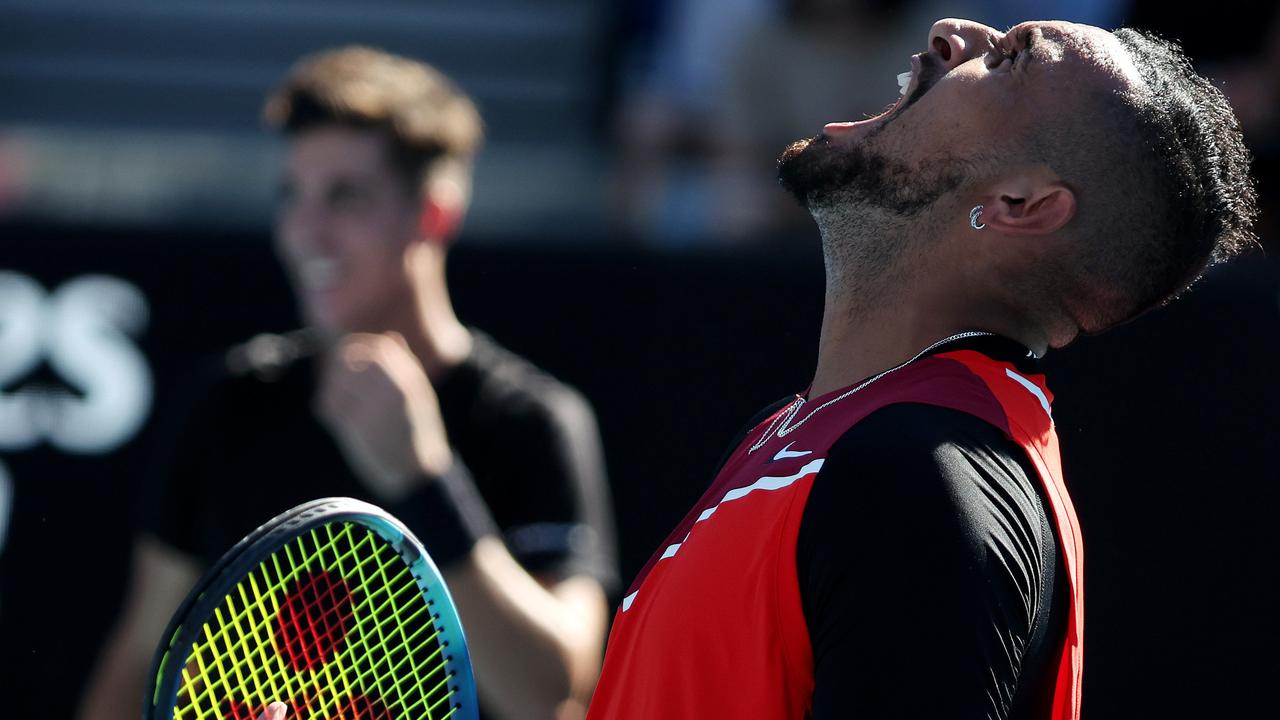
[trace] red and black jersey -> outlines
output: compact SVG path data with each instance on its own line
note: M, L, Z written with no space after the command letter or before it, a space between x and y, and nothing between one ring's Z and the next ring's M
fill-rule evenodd
M1020 450L1051 512L1057 535L1067 600L1058 643L1053 646L1046 703L1051 718L1079 717L1082 639L1081 545L1078 525L1063 485L1049 406L1051 397L1040 376L977 351L948 345L859 389L849 388L809 401L797 398L758 424L729 456L709 490L649 562L630 589L616 617L601 679L591 709L591 718L712 717L801 718L812 711L815 685L815 649L805 613L821 602L803 595L796 551L814 482L858 483L859 477L824 475L824 466L836 463L832 448L868 417L891 417L879 410L911 404L976 419L996 430ZM996 700L988 717L1007 717L1009 698ZM927 659L929 647L908 650Z

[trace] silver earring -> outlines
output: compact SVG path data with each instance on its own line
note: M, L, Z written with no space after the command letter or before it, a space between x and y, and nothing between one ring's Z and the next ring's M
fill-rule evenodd
M981 230L985 228L987 224L980 224L978 220L981 213L984 207L983 205L976 205L970 212L970 223L972 228L976 230Z

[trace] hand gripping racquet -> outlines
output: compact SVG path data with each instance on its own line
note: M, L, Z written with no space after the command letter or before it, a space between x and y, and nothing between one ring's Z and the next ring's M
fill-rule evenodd
M253 720L274 700L289 704L291 718L303 720L476 720L477 708L475 686L461 625L440 573L415 537L396 519L375 506L347 498L328 498L305 503L272 519L239 542L200 579L171 620L152 663L152 684L145 699L144 720Z

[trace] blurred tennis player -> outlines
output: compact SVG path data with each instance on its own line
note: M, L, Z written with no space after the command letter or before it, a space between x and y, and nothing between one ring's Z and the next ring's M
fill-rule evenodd
M828 288L816 372L808 389L760 414L728 454L712 486L635 579L616 615L589 717L595 720L670 718L1079 718L1083 659L1083 545L1061 474L1049 393L1035 359L1085 333L1099 332L1169 301L1207 267L1249 243L1255 197L1239 127L1223 95L1193 71L1176 47L1141 32L1032 21L1002 32L972 22L944 19L930 28L927 51L913 57L900 100L883 114L864 121L832 123L817 137L792 144L779 161L780 180L811 212L821 231Z
M269 100L265 116L288 137L288 155L279 202L276 241L309 328L302 333L258 338L231 353L232 371L190 421L164 489L161 510L136 548L134 578L124 615L100 662L83 707L86 718L137 718L145 670L164 624L199 572L263 520L308 498L339 495L363 497L388 508L414 529L442 569L462 614L486 713L503 718L581 717L597 676L608 614L605 590L616 572L602 453L593 414L580 395L456 319L445 282L445 257L468 204L472 158L481 141L481 121L471 101L435 70L416 62L364 48L348 48L305 58Z

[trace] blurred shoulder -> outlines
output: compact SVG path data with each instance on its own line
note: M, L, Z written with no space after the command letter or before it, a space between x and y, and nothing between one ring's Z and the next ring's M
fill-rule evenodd
M594 414L588 401L577 389L500 344L486 333L472 329L474 344L472 353L461 370L474 385L475 398L478 411L504 414L510 416L534 416L546 420L573 423L588 421L594 422Z

